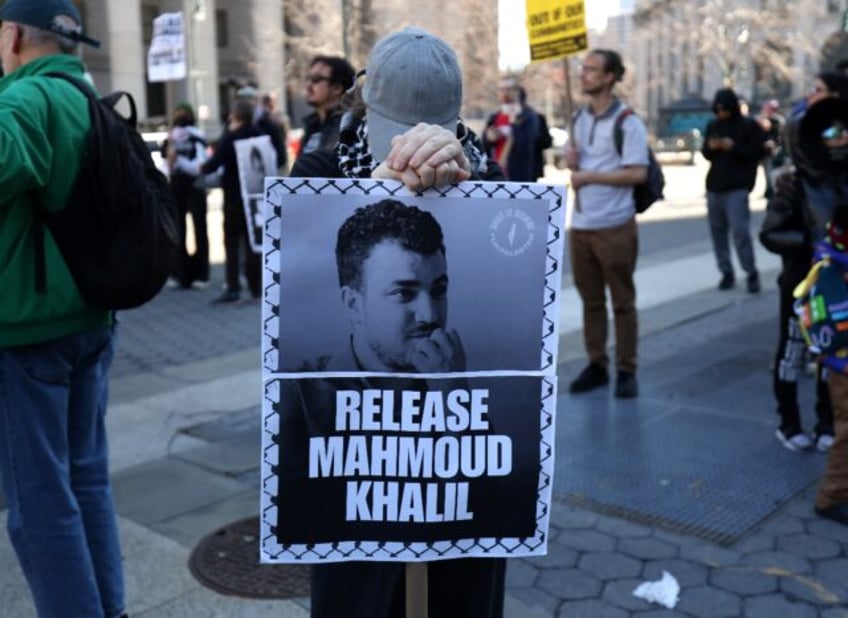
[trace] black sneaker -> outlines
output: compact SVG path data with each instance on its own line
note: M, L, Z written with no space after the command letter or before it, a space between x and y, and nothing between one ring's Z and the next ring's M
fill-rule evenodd
M213 304L220 304L235 303L240 300L240 294L238 291L230 290L226 290L221 296L212 301Z
M605 367L595 363L591 363L584 368L575 380L571 382L569 389L571 393L580 393L587 392L608 384L609 380L609 376Z
M620 398L634 398L638 396L638 383L634 372L622 371L618 371L615 390L615 397Z
M747 276L747 292L753 294L761 292L761 287L759 278L758 273L755 272Z
M718 290L729 290L735 287L735 278L733 274L724 274L718 285Z
M820 517L832 520L843 525L848 526L848 503L841 503L831 507L825 508L814 507L815 513Z

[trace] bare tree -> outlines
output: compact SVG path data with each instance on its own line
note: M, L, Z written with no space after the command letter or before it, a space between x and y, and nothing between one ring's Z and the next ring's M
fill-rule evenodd
M711 65L719 69L724 86L735 87L742 79L752 81L760 88L769 88L781 83L787 83L797 76L799 68L794 65L793 51L800 50L810 54L814 54L820 41L797 27L802 16L808 19L824 16L823 3L814 0L791 2L787 0L708 0L699 6L688 2L682 3L683 11L687 13L686 28L679 30L678 37L696 41L696 53L707 69Z
M497 40L498 30L497 20L492 18L493 4L492 0L464 0L463 5L464 36L466 44L462 46L459 58L464 74L464 113L469 118L483 118L496 104L498 73L497 47L487 44Z
M662 107L691 93L710 100L715 87L725 86L748 92L753 101L768 98L789 99L794 87L810 69L807 59L815 57L822 38L816 30L826 23L826 5L819 0L704 0L696 3L689 0L657 0L643 3L634 15L634 55L638 60L636 94L643 109L653 121Z
M373 0L342 0L342 14L345 44L345 55L354 66L364 67L371 49L378 38L378 25Z
M303 101L304 81L312 58L318 54L335 55L342 55L343 43L339 0L287 0L284 6L285 54L285 78L289 104L288 112L296 123L308 109Z

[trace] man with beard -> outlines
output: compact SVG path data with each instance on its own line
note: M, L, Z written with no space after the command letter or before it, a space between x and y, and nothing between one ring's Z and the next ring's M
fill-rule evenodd
M317 56L312 60L306 79L306 102L316 110L304 118L304 131L301 141L301 153L332 150L338 142L340 121L343 113L341 105L342 96L354 84L355 70L345 58L333 56Z
M570 393L588 392L609 383L606 345L608 325L606 287L610 292L615 325L617 374L615 397L632 398L638 396L638 384L636 379L638 331L634 277L638 248L638 235L632 186L646 181L648 158L647 131L641 120L632 113L619 120L620 115L627 112L626 108L612 93L615 84L622 79L625 71L620 54L612 50L595 49L586 56L581 69L582 92L589 97L589 104L578 112L573 124L573 136L566 150L566 164L571 170L570 184L576 193L575 206L569 238L570 255L575 284L583 303L584 342L590 362L570 385ZM620 154L614 137L616 121L621 123L622 145Z
M350 349L355 366L347 369L389 372L449 372L465 370L464 350L457 331L446 328L448 279L446 258L440 226L430 214L397 201L388 199L356 211L339 229L336 253L342 302L350 317L351 328Z

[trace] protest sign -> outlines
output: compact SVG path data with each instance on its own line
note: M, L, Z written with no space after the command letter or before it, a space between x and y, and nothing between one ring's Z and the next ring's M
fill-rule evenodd
M277 164L277 155L268 134L256 137L234 141L236 153L242 199L244 208L251 250L259 254L262 250L264 186L265 178L272 171L276 176Z
M584 4L583 0L526 0L527 16L527 28L532 62L562 58L588 49Z
M265 209L265 296L263 306L263 431L261 553L262 562L314 562L355 560L422 561L475 556L497 557L545 554L552 482L559 302L565 200L561 188L532 184L471 182L415 196L396 182L366 180L268 179Z
M177 12L161 14L153 20L153 35L148 53L147 69L149 82L156 82L185 79L187 73L186 60L185 27L182 12Z

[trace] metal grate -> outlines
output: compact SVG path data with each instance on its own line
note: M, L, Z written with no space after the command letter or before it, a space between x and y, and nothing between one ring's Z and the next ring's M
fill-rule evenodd
M200 541L190 556L189 567L192 574L201 584L222 594L255 599L281 599L310 596L310 567L306 565L268 565L259 563L259 516L253 516L222 527Z

